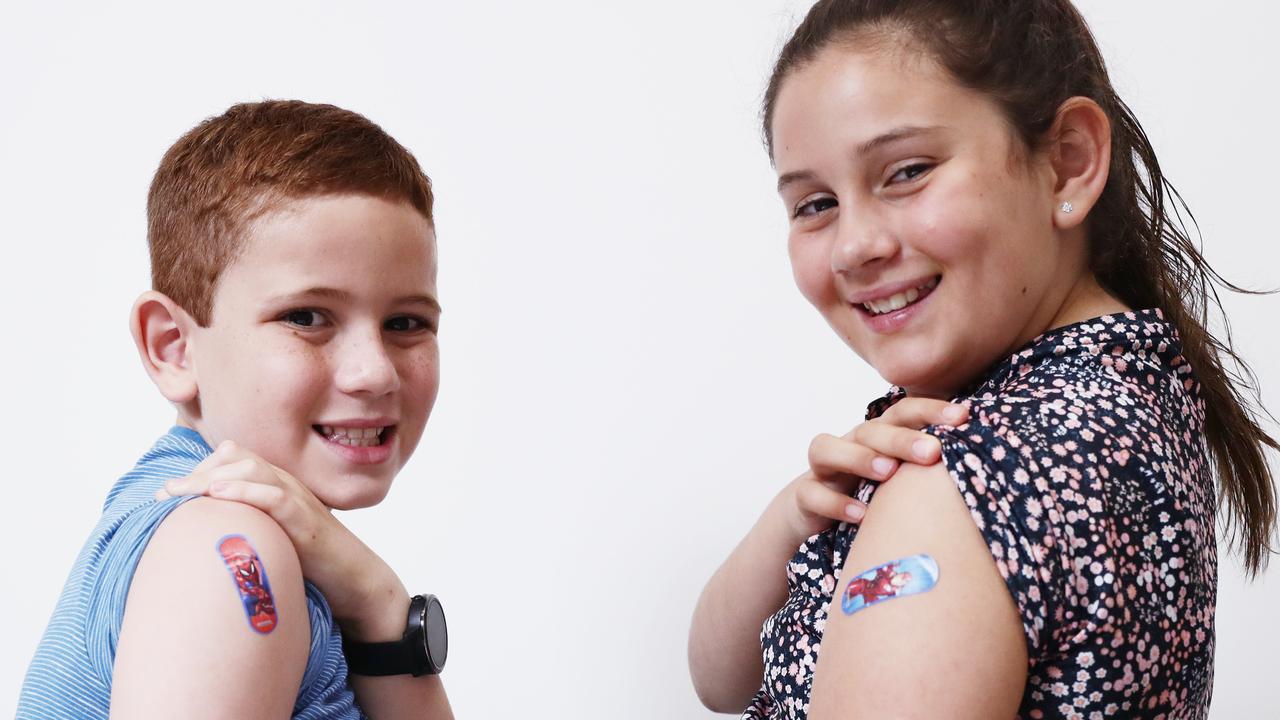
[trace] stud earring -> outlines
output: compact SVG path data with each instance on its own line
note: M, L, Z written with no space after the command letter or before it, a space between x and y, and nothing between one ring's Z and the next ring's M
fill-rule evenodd
M1072 213L1075 207L1069 202L1064 201L1059 208L1065 213Z

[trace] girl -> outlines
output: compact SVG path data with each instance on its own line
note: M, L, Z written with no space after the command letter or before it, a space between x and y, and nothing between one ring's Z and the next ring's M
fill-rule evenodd
M1275 517L1272 481L1262 449L1278 445L1259 426L1225 364L1239 359L1206 328L1208 299L1218 278L1165 210L1170 188L1138 123L1112 88L1101 55L1084 21L1067 0L820 0L782 50L766 92L763 127L791 224L789 247L797 285L845 342L896 387L869 407L868 421L844 437L819 436L810 447L810 470L784 489L703 590L690 634L691 672L705 705L749 717L1204 717L1211 694L1216 576L1214 474L1250 572L1263 568Z

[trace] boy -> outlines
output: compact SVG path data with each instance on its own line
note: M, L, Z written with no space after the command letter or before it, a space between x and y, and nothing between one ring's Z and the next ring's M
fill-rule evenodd
M184 717L301 718L451 718L439 671L445 651L443 617L431 596L411 598L393 571L328 512L378 504L419 441L438 387L436 264L430 183L411 154L366 118L339 108L288 100L238 105L192 129L164 155L147 199L153 286L132 309L131 327L144 367L178 414L177 424L109 492L101 521L82 550L25 679L18 718Z

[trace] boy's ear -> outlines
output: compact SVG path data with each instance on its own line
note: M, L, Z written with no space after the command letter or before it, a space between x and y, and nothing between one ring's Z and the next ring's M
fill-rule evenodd
M1065 230L1080 226L1103 192L1109 175L1111 152L1111 124L1106 114L1094 100L1082 97L1071 97L1060 106L1054 123L1050 131L1050 156L1055 178L1054 227Z
M134 304L130 316L130 330L145 369L164 397L176 404L188 404L198 396L198 386L193 359L190 350L191 333L196 324L193 318L167 295L151 290L141 294Z

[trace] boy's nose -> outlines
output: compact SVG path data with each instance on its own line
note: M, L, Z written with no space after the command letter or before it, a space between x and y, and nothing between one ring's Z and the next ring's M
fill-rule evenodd
M352 394L384 395L399 389L399 373L380 337L376 340L362 337L352 341L340 351L335 372L335 384L341 392Z

